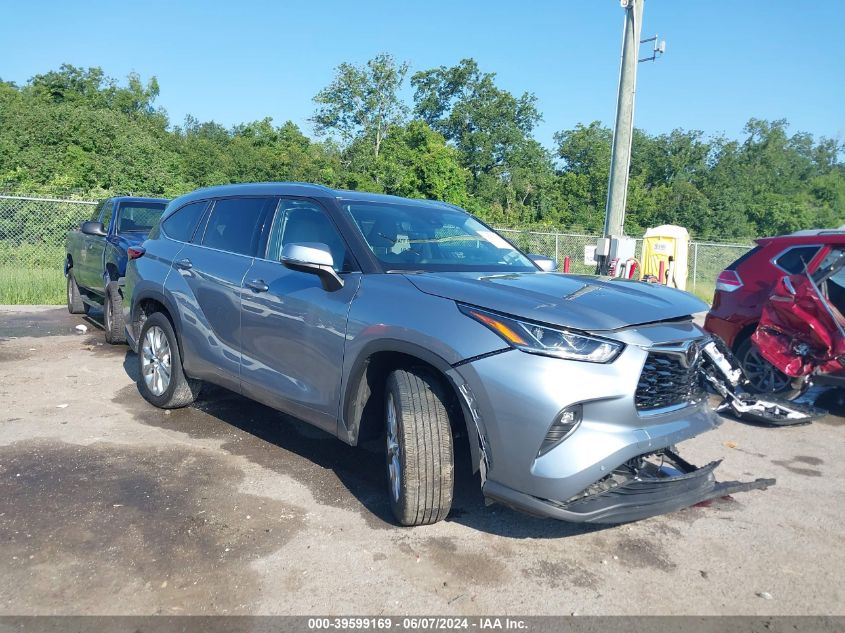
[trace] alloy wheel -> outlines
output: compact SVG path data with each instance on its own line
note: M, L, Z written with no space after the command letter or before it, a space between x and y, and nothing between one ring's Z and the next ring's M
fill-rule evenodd
M781 392L787 389L791 383L791 379L776 368L764 358L756 347L752 345L747 352L742 360L742 365L746 376L756 390L762 393L776 393Z
M387 399L387 427L386 431L387 461L390 489L394 502L398 502L400 494L401 484L401 451L398 436L398 426L395 402L392 394L388 394Z
M157 326L153 326L146 332L143 342L141 352L142 375L145 383L150 392L157 396L161 396L169 387L171 376L171 350L167 337L162 329Z

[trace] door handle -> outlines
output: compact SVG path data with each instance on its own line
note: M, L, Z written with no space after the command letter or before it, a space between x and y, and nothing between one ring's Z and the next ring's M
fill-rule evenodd
M269 286L261 279L256 279L245 282L245 285L252 290L257 293L266 292L269 290Z
M173 264L179 269L184 270L190 270L192 267L192 263L189 259L185 258L177 261Z

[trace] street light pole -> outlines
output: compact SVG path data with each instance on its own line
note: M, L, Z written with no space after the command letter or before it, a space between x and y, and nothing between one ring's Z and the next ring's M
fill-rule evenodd
M644 0L621 0L625 13L620 74L615 126L613 138L604 229L605 238L624 236L624 222L630 165L637 69L644 4ZM600 258L600 273L607 274L609 256L605 255Z

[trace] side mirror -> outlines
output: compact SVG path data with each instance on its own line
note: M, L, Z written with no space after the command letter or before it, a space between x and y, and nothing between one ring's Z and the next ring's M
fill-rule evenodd
M532 261L542 270L546 272L554 272L557 268L557 263L555 259L543 255L535 254L528 254L528 258Z
M320 278L324 289L328 291L333 291L343 287L344 282L335 271L333 258L328 246L321 243L308 242L287 244L282 248L281 263L289 269L314 274Z
M83 234L102 237L107 236L107 233L104 227L103 223L96 221L86 221L82 223L80 230Z

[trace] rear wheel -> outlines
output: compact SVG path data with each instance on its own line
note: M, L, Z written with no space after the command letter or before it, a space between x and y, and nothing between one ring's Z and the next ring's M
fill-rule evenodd
M793 399L802 393L807 383L807 377L793 378L781 372L764 358L749 336L741 343L737 349L736 357L749 381L750 390L759 394L770 394L787 399Z
M195 400L201 388L201 382L186 377L183 370L181 357L174 330L168 318L162 312L155 312L144 321L139 338L139 375L137 383L142 396L153 405L164 409L184 407Z
M122 298L118 284L114 281L110 281L106 287L103 310L104 314L105 341L111 344L120 344L126 342L125 327L123 312Z
M71 267L67 272L67 308L70 314L87 314L88 308L84 302L74 276L73 270Z
M446 517L451 507L454 477L452 435L442 384L423 370L396 370L389 375L386 386L385 403L388 488L392 511L400 524L408 526L432 524Z

